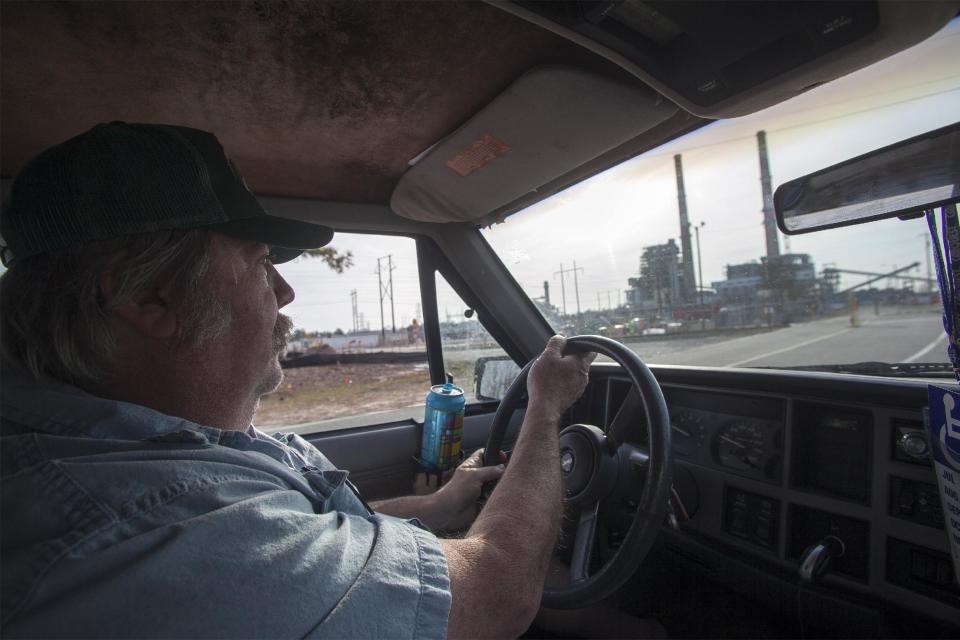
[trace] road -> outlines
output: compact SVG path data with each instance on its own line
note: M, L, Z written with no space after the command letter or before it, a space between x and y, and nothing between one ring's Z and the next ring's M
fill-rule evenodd
M729 367L799 366L823 364L843 364L870 361L895 363L904 362L946 362L946 340L938 310L932 307L920 309L889 307L875 314L873 309L861 309L858 326L851 326L849 315L793 324L788 327L733 337L722 335L695 337L667 337L626 343L648 363L659 364ZM490 349L471 349L461 351L445 350L447 360L474 360L478 357L503 353Z
M659 364L742 367L761 366L798 366L824 364L841 364L867 361L896 362L946 362L946 339L938 313L883 313L876 315L861 312L859 326L852 326L848 316L814 320L771 331L733 338L717 337L684 340L678 339L640 343L631 345L647 362Z
M647 363L722 367L779 366L797 366L823 364L842 364L869 361L896 362L946 362L946 340L938 309L885 308L876 316L872 309L861 310L859 326L852 327L848 316L814 320L768 331L734 337L722 335L688 338L668 337L628 343ZM371 414L342 417L283 428L302 433L313 433L369 424L423 418L423 405L417 405ZM502 355L499 349L468 348L444 350L445 360L473 363L478 357ZM458 380L459 384L472 385L472 380ZM282 428L274 425L269 431Z

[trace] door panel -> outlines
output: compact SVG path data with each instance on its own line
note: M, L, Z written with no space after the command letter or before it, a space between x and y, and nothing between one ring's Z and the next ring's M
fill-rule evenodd
M337 467L350 471L350 478L367 501L377 500L412 493L416 474L421 470L415 458L419 455L423 427L422 422L411 420L380 425L323 433L305 437L330 459ZM464 420L461 447L466 453L484 446L494 415L493 411L466 416ZM512 417L505 442L506 447L511 448L519 430L523 414L518 411Z

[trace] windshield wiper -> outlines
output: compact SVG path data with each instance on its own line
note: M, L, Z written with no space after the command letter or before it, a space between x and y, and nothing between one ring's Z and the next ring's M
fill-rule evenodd
M826 365L759 367L759 368L842 373L896 377L919 377L954 378L953 367L948 363L941 362L923 363L897 363L869 362Z

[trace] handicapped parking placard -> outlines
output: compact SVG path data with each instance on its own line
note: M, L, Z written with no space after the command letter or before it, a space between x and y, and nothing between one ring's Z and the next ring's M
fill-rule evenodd
M960 390L931 385L928 388L929 410L929 437L940 494L943 513L950 545L955 575L960 577Z

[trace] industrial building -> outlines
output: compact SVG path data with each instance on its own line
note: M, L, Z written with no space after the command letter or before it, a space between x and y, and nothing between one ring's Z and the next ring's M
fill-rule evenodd
M671 238L664 243L643 247L637 276L629 278L626 302L630 311L649 320L709 320L714 327L780 323L815 313L818 307L819 287L814 263L808 254L781 253L772 200L772 192L765 131L757 134L761 181L764 241L766 253L759 261L726 266L726 280L712 282L713 290L707 290L695 274L691 228L687 209L681 155L674 156L676 174L680 231L680 246Z
M669 239L666 243L644 247L640 260L639 276L628 279L629 288L626 293L626 300L628 305L639 312L663 315L665 311L684 304L692 302L686 294L688 287L679 248L673 239Z
M664 326L671 330L747 327L788 323L823 313L847 309L852 300L869 302L876 307L881 304L928 304L936 286L928 263L926 278L906 274L920 263L897 267L887 274L837 268L828 264L819 279L812 256L802 253L781 253L772 195L772 182L768 159L766 133L760 130L757 134L762 199L763 255L754 261L726 266L726 279L712 282L712 288L705 287L700 274L699 225L691 225L688 215L681 155L674 156L680 229L679 243L674 239L642 248L637 275L628 279L626 305L621 314L635 325L643 324L650 330ZM844 289L839 286L842 273L869 278ZM900 288L889 286L883 290L863 288L884 279L900 281ZM924 285L926 291L914 292L913 283ZM696 233L696 259L691 229ZM615 321L604 317L606 324Z
M789 253L761 257L760 261L730 265L726 269L727 280L712 282L719 308L717 315L717 326L728 326L766 324L779 324L811 315L819 309L819 282L817 278L815 264L809 255Z

